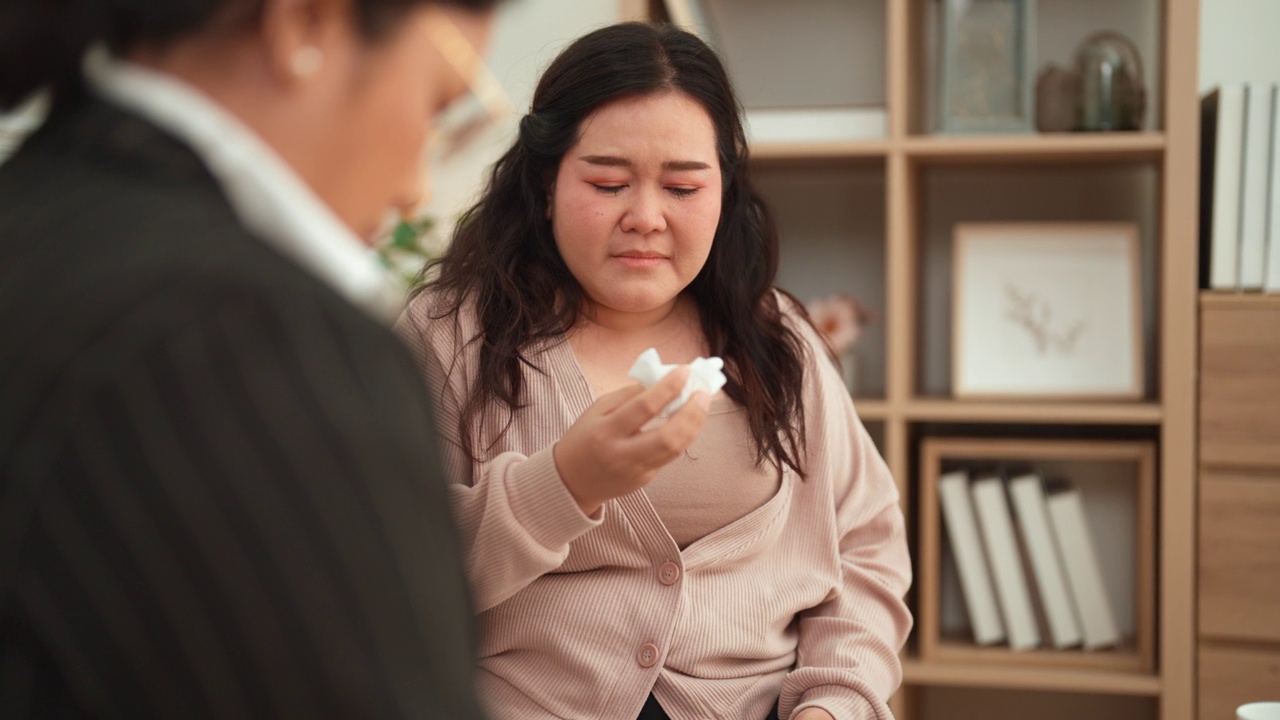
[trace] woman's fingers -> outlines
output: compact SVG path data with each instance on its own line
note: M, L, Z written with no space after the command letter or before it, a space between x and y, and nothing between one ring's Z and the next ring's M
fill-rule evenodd
M696 439L707 419L710 398L704 391L697 391L688 402L662 424L638 434L628 441L626 451L633 461L647 472L656 472L685 451Z
M553 457L563 482L588 516L604 502L644 486L655 474L692 444L706 420L709 399L706 393L699 391L678 411L662 422L648 429L643 428L680 395L688 376L688 367L674 370L648 390L634 385L602 396L569 429L553 449Z
M588 412L603 416L611 413L630 400L644 392L645 388L637 383L622 388L603 395L594 402Z
M629 436L639 432L644 425L657 416L666 406L679 397L688 378L689 370L685 365L673 370L657 383L615 408L610 414L609 422L622 436Z

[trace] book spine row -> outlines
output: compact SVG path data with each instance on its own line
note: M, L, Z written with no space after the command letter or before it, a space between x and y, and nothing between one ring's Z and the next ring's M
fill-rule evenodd
M1275 83L1237 83L1219 85L1201 99L1201 204L1202 285L1212 290L1280 293L1280 161L1280 87Z
M1117 646L1120 635L1103 579L1098 553L1090 532L1080 490L1071 483L1046 484L1038 474L1021 475L1007 481L995 475L982 475L971 480L967 471L947 473L938 481L942 514L976 645L1007 644L1012 650L1025 650L1046 646L1061 650L1076 647L1093 650Z

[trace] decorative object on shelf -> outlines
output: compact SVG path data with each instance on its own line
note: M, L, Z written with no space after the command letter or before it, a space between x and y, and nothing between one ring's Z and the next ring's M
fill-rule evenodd
M1138 228L1133 223L957 224L954 235L952 389L956 397L1011 398L1139 399L1144 391L1142 313Z
M1080 129L1086 131L1132 131L1141 129L1146 103L1146 93L1140 56L1135 45L1128 37L1113 31L1102 31L1089 36L1080 44L1076 54L1076 73L1079 79L1080 95Z
M407 216L401 218L376 239L374 247L380 261L391 273L406 294L416 288L422 281L422 271L427 262L439 256L443 250L441 242L436 232L437 221L431 216Z
M943 132L1031 132L1033 125L1032 71L1035 0L942 0L942 28L940 125Z
M856 392L857 380L857 357L855 345L862 332L874 319L874 314L855 298L846 294L835 294L822 298L813 298L805 306L814 325L825 339L839 360L845 383L852 395Z
M1064 68L1055 64L1049 64L1038 73L1036 85L1035 124L1037 131L1045 133L1076 131L1080 127L1079 76L1073 69Z

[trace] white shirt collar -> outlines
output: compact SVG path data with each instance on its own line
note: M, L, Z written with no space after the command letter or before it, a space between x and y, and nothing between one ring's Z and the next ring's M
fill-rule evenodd
M185 142L204 162L222 188L239 219L249 231L329 285L354 304L385 323L394 320L402 305L402 297L373 249L364 244L261 138L234 116L199 91L173 77L113 57L103 48L95 48L85 57L84 70L88 86L105 99L134 112Z

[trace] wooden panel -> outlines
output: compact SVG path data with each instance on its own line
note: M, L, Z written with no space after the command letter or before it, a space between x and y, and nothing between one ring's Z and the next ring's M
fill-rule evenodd
M978 688L924 687L919 690L915 720L1002 720L1014 718L1033 718L1037 720L1153 720L1160 717L1158 703L1152 698L1135 696L1079 693L1073 691L1047 692L1012 689L993 692Z
M1198 717L1202 720L1234 719L1236 708L1245 703L1259 701L1280 701L1280 648L1232 648L1201 644L1199 654Z
M1258 297L1256 301L1227 304L1205 303L1202 312L1200 451L1202 464L1234 468L1280 468L1280 301Z
M952 663L909 660L904 663L904 685L909 686L941 686L983 688L1012 688L1045 691L1089 692L1114 695L1158 696L1163 688L1160 678L1145 674L1107 670L1034 667L996 667L981 664L957 665Z
M1202 477L1200 492L1199 593L1199 625L1201 637L1280 642L1280 475L1273 479L1224 476Z
M1159 403L1133 402L1099 403L1089 402L1067 402L1047 403L1011 401L1007 402L920 398L909 401L904 410L909 420L926 421L996 423L1010 423L1146 425L1158 425L1163 417L1163 409Z
M618 0L618 11L619 21L641 21L648 20L650 16L650 9L648 0Z
M987 162L1013 163L1074 162L1126 162L1158 160L1166 146L1166 135L1156 132L1140 133L1090 133L993 136L938 136L911 138L905 147L912 158L932 164Z

